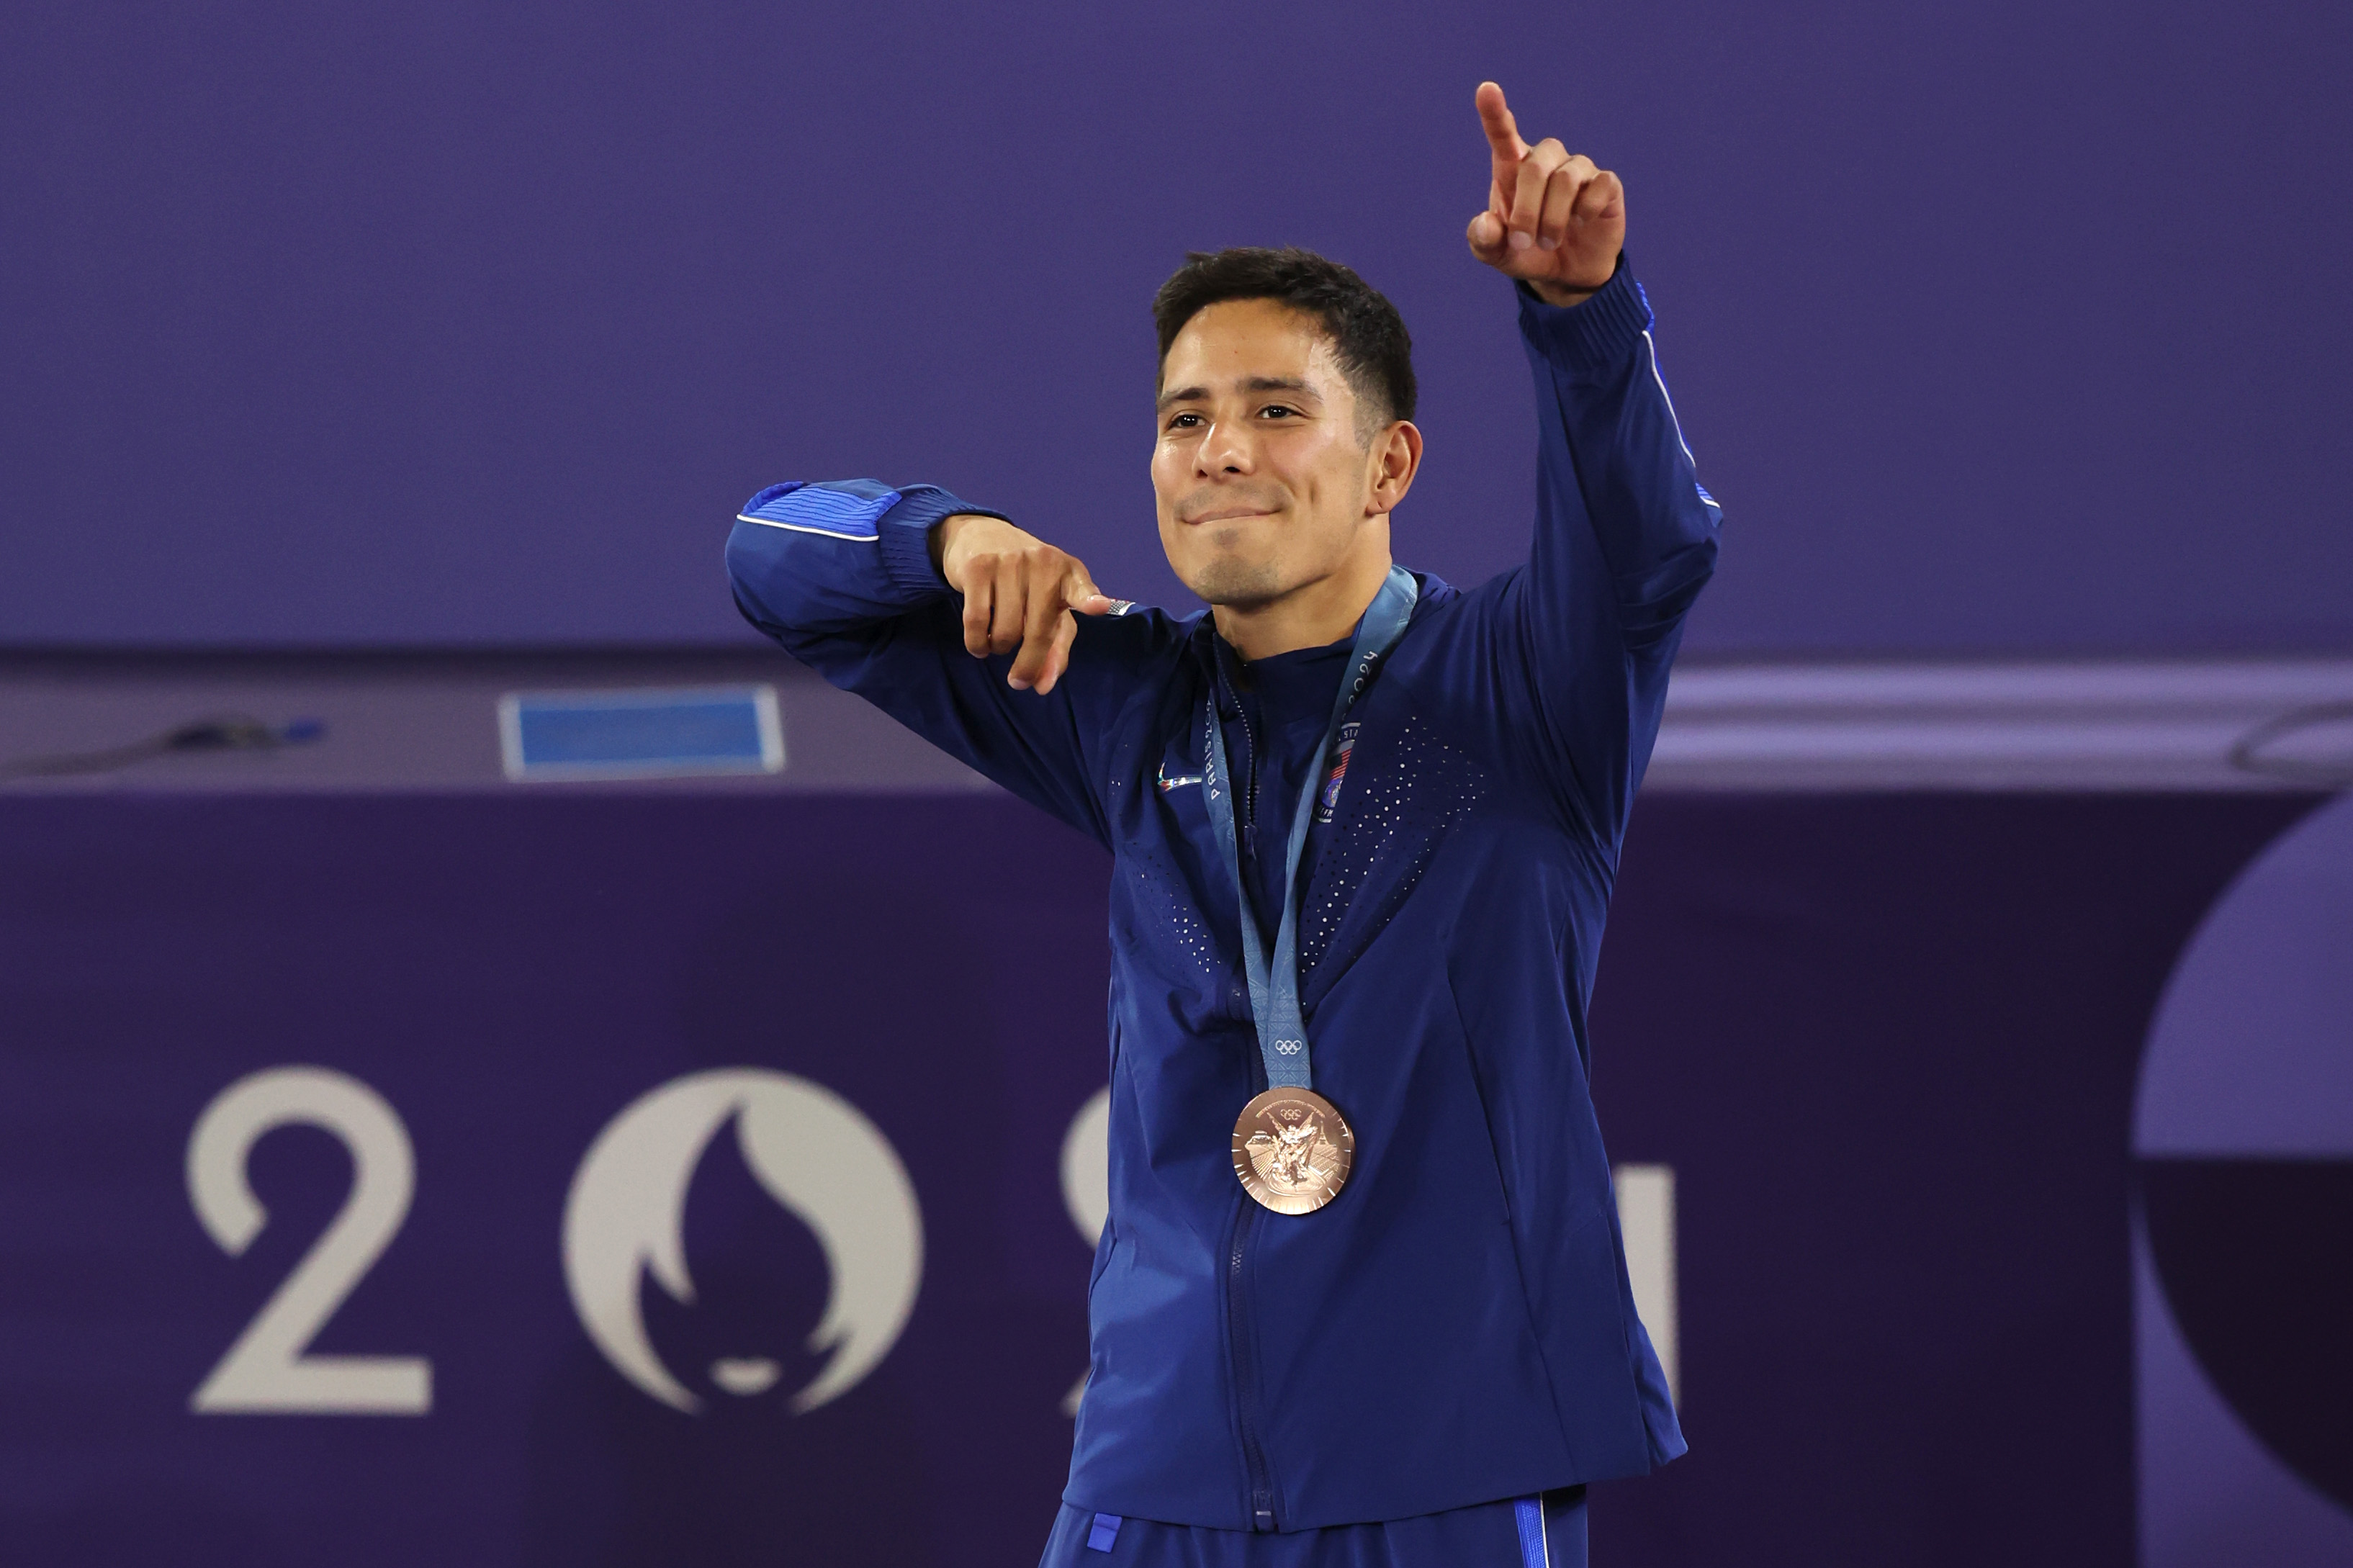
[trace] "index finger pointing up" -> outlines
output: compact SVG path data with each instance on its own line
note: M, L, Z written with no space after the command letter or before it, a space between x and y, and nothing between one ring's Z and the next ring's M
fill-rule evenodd
M1474 100L1494 156L1501 161L1516 162L1526 154L1527 146L1517 132L1515 121L1500 86L1493 81L1484 81L1476 89Z

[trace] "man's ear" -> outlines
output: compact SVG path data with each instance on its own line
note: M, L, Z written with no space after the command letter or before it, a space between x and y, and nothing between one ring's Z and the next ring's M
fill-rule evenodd
M1376 437L1367 454L1368 476L1367 516L1392 512L1405 497L1418 470L1423 446L1421 434L1411 422L1395 421Z

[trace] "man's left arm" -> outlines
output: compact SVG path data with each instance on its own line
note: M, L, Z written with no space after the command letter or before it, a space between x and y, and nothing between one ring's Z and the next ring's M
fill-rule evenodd
M1701 487L1659 366L1649 303L1624 262L1625 198L1618 177L1549 139L1532 147L1521 140L1499 87L1483 84L1478 104L1493 158L1489 209L1472 220L1467 237L1474 255L1517 281L1522 332L1535 374L1539 445L1537 520L1528 565L1504 583L1501 610L1527 675L1538 742L1573 805L1606 842L1621 832L1657 730L1683 618L1713 570L1721 510Z

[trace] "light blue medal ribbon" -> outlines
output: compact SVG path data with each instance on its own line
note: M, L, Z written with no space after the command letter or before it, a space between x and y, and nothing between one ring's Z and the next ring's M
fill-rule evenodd
M1205 784L1210 816L1240 900L1244 958L1257 1033L1270 1088L1312 1088L1310 1056L1301 1007L1297 962L1297 908L1295 879L1331 747L1353 703L1368 686L1378 664L1404 633L1419 595L1411 574L1396 565L1361 620L1352 648L1349 675L1337 695L1330 724L1303 787L1287 842L1282 909L1271 963L1266 955L1240 859L1230 775L1214 692L1208 705L1208 774Z

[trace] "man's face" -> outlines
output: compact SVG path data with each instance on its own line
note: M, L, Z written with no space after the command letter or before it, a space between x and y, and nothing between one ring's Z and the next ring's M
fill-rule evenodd
M1248 609L1334 574L1362 542L1370 518L1377 464L1357 433L1358 404L1328 342L1311 317L1273 300L1242 300L1212 304L1195 314L1177 334L1163 363L1153 474L1163 548L1180 580L1205 602Z

